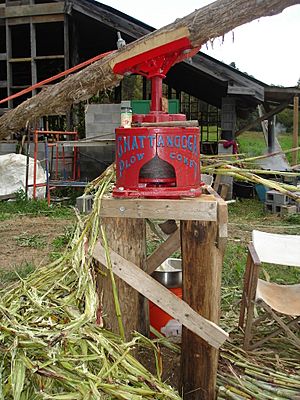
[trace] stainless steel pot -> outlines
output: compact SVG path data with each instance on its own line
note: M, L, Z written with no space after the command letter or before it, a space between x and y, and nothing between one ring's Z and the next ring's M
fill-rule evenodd
M165 262L169 263L170 267L171 267L169 271L168 270L166 271L158 269L153 272L151 276L157 281L169 289L176 288L178 288L182 286L182 275L181 260L173 259L169 259Z

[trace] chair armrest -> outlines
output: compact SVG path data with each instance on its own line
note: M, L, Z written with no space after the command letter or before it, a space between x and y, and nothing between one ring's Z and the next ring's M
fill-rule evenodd
M257 266L261 265L261 262L257 253L253 244L253 242L250 242L248 245L248 247L249 253L253 261L254 265L258 265Z

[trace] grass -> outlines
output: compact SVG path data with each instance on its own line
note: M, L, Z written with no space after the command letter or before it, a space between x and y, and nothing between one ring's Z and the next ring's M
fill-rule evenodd
M23 247L31 247L37 249L44 248L46 244L45 239L39 235L35 234L36 235L30 235L26 233L23 233L18 236L15 237L18 246Z
M74 231L74 227L71 227L73 226L65 228L64 234L62 235L57 236L52 242L52 250L50 254L50 260L53 261L57 259L62 256L63 253L70 241L72 237Z
M8 270L0 268L0 287L13 282L18 281L20 277L24 279L26 277L36 269L34 268L36 268L34 264L29 262L24 262L19 265L15 266L15 268Z
M9 219L14 216L20 215L41 216L45 216L54 218L65 219L72 219L74 216L74 212L70 207L59 205L52 205L49 207L46 200L28 200L23 198L17 197L16 201L0 201L0 221Z
M295 234L299 233L300 227L300 214L295 214L282 218L277 215L265 212L263 205L258 199L242 199L233 204L229 205L229 224L234 227L238 228L237 232L248 232L249 237L253 229L267 230L271 227L275 227L275 231L280 231L280 233ZM223 286L227 287L234 286L242 287L247 255L247 246L248 240L241 238L237 238L235 234L234 238L230 238L227 245L224 259L223 274ZM261 278L273 281L279 283L298 283L300 280L300 273L299 268L281 266L263 265L262 268Z
M253 157L258 156L264 154L267 148L264 137L262 132L254 132L245 132L238 137L239 151L241 153L246 153L249 157ZM288 150L293 147L292 140L292 133L288 133L284 134L278 135L278 140L283 150ZM291 153L285 155L290 163L292 161L292 157ZM298 163L300 163L300 150L298 153Z

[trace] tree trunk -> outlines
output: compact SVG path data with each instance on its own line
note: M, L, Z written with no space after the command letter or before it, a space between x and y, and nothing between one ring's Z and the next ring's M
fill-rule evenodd
M300 4L300 0L218 0L213 3L193 12L187 16L172 23L143 37L87 67L83 70L48 88L24 102L14 109L9 111L0 118L0 139L24 127L27 121L31 121L45 115L49 115L65 113L70 108L72 104L89 98L98 92L117 86L123 77L113 73L113 68L116 63L138 53L158 46L161 38L173 38L179 35L188 37L193 47L197 47L226 33L236 27L263 16L268 16L278 14L288 6Z

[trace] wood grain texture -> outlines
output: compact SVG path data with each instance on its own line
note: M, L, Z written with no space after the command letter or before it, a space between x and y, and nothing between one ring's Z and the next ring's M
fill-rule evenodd
M223 248L221 251L217 246L218 224L215 222L181 221L181 236L183 275L183 299L197 312L209 320L215 323L219 323L220 311L221 279L221 274L223 258ZM182 338L182 356L181 360L182 370L182 387L184 399L193 400L214 400L215 394L218 359L218 351L209 345L190 331L184 328Z
M162 219L163 220L169 219L182 220L192 220L215 221L217 220L217 200L211 195L206 195L204 194L197 198L182 199L178 200L164 199L129 199L125 198L119 199L110 197L104 198L101 203L101 215L104 217L112 216L111 217Z
M3 115L0 119L0 139L24 127L27 121L31 121L45 115L59 114L68 111L72 104L88 99L99 91L107 90L118 85L123 77L114 75L112 68L117 61L128 58L138 48L143 51L157 45L160 39L172 38L180 36L183 32L190 40L193 47L198 47L215 38L223 35L236 27L263 16L274 15L280 12L287 7L295 4L299 4L300 0L266 0L262 1L254 0L218 0L208 5L169 25L145 36L87 67L83 70L70 76L50 88L43 90L35 96L27 100L14 109Z
M176 319L196 335L199 336L213 347L218 348L228 338L228 334L212 322L208 321L196 312L187 304L139 268L133 263L127 260L114 251L110 249L110 255L112 263L113 272L129 284L133 288ZM93 257L103 265L107 265L104 249L99 242L94 248ZM131 318L135 315L131 313Z
M158 268L161 264L164 261L180 248L180 229L177 229L174 233L169 236L164 243L162 243L147 259L147 273L150 274L154 272L156 268Z
M146 253L145 240L146 231L145 224L145 220L141 219L111 218L102 218L102 222L105 228L108 242L111 248L128 260L134 263L140 268L145 268ZM138 331L147 336L149 329L148 312L148 305L139 293L121 279L115 276L117 286L121 310L126 339L130 339L133 331ZM109 274L105 279L101 275L98 280L100 290L102 294L103 310L106 327L110 329L114 332L118 332L118 323L117 321L111 283Z

